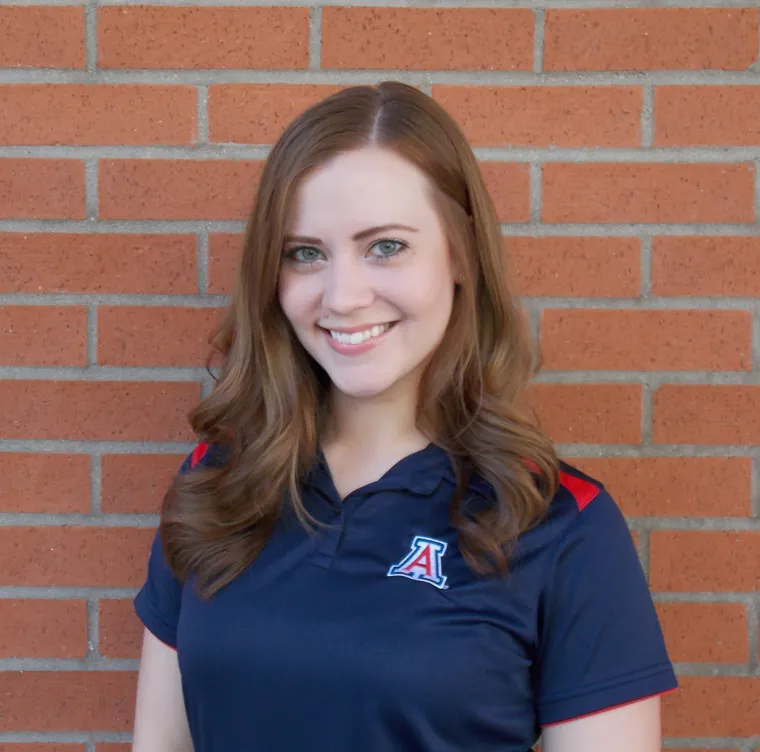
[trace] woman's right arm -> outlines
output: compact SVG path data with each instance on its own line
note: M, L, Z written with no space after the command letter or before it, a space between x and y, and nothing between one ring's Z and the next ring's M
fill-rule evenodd
M184 705L177 655L176 651L156 638L149 630L145 629L138 680L132 752L194 752Z

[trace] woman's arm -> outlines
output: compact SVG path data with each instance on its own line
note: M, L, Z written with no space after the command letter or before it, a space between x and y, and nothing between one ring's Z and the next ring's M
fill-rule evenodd
M176 651L156 638L147 628L144 632L141 662L138 680L132 752L192 752L193 748L184 705L177 655Z
M542 738L542 749L546 752L607 752L611 750L618 752L661 752L660 696L656 696L574 720L552 725L543 729Z

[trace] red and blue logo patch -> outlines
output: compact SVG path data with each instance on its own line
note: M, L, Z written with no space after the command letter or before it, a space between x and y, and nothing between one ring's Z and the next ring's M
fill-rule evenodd
M400 576L423 582L427 582L440 589L446 589L446 582L447 578L442 572L442 559L447 547L447 543L436 539L418 535L414 538L409 553L399 562L391 566L386 576Z

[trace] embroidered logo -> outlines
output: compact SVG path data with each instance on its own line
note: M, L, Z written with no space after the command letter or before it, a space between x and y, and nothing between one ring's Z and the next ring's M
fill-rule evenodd
M399 563L392 565L388 571L387 576L401 576L420 581L427 582L441 589L447 589L445 584L447 577L442 574L442 558L448 546L445 542L435 539L418 535L413 540L410 551Z

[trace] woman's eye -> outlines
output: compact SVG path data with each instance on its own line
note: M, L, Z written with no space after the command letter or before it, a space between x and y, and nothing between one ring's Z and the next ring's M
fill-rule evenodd
M387 239L379 241L372 246L373 251L375 251L375 256L379 258L385 258L393 256L405 248L407 246L400 241Z
M321 252L315 248L305 247L298 247L287 252L287 257L299 263L312 263L319 260L321 256Z

